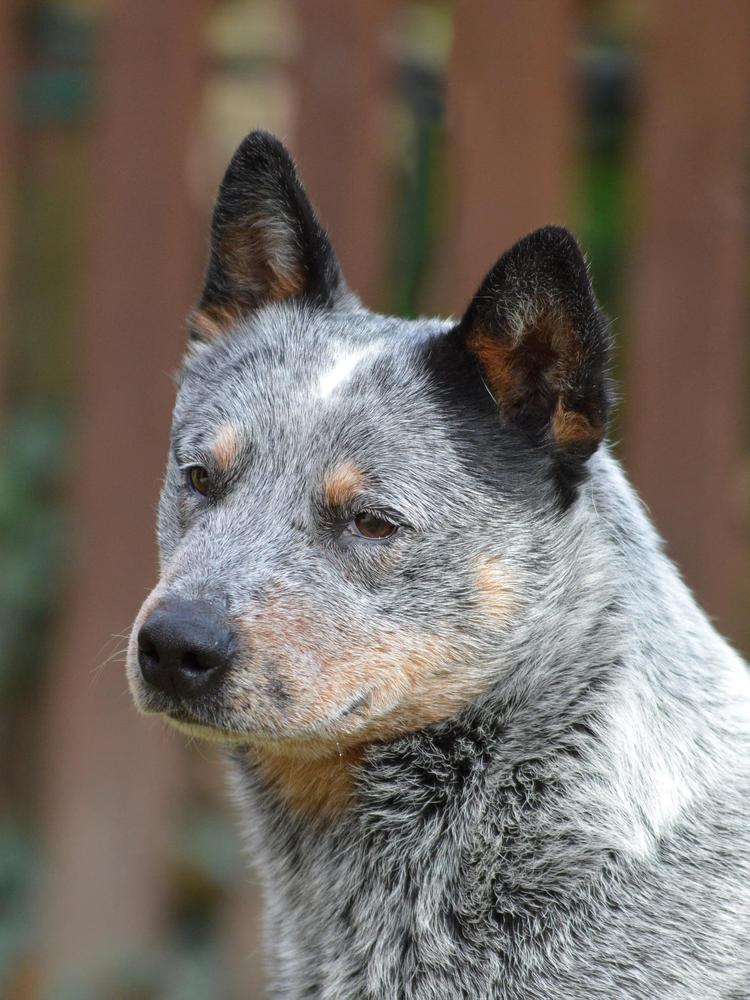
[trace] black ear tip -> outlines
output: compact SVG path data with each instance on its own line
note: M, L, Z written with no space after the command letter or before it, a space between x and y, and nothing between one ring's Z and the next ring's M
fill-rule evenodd
M293 170L293 161L283 142L274 135L263 130L252 130L242 141L233 155L228 171L229 174L242 173L267 169L278 171L280 167Z
M506 254L506 265L509 274L517 276L526 275L528 279L534 276L543 284L561 291L574 289L580 294L593 296L587 262L579 243L570 231L560 225L549 225L536 230L519 240Z
M247 134L239 146L238 151L243 151L249 154L263 155L262 154L270 155L282 153L288 155L286 148L281 140L273 134L264 130L256 129Z
M516 253L520 256L544 256L548 258L567 258L584 263L584 257L579 243L570 231L561 225L549 225L538 229L527 235L517 242L511 249L511 253Z

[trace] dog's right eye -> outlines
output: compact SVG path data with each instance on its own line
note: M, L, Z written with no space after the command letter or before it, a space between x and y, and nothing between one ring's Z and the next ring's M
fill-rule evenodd
M370 540L381 540L389 537L396 533L399 526L374 512L366 511L361 513L351 522L354 534Z
M210 476L208 471L205 467L198 465L189 467L186 471L189 484L195 491L205 496L209 491L211 484Z

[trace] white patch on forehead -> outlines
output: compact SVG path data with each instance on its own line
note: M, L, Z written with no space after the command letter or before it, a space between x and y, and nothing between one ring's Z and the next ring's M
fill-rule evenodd
M342 345L337 353L336 359L332 366L322 373L319 378L317 388L317 394L319 399L329 399L334 390L350 379L355 370L361 362L367 358L374 357L379 351L379 340L374 343L361 348L352 348Z

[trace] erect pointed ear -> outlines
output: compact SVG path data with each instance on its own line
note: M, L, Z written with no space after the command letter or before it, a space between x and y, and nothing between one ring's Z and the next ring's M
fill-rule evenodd
M220 187L212 221L210 254L201 298L190 318L191 338L209 341L261 306L295 297L303 297L320 306L331 307L348 293L329 240L303 190L290 156L281 142L267 133L255 130L245 138L233 156Z
M455 333L476 359L484 381L504 414L540 443L547 443L569 465L584 462L595 450L605 434L608 403L608 377L609 339L607 322L597 306L584 257L574 237L562 227L544 227L523 238L504 254L483 282Z

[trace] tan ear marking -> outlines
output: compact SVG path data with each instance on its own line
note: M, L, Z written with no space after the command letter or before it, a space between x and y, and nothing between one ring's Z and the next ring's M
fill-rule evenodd
M272 301L279 301L299 295L304 291L304 275L298 272L287 273L282 271L274 270L270 276L269 285L270 297Z
M190 314L188 320L188 325L194 338L203 341L211 341L217 339L226 334L239 322L240 317L236 310L228 306L211 305L194 309Z
M363 489L365 480L363 471L352 463L346 463L334 467L328 471L324 479L323 488L324 503L331 507L340 507L354 499Z
M240 301L247 300L247 305L251 307L257 303L279 301L301 294L305 287L305 274L296 257L291 251L286 225L283 221L270 217L259 216L249 225L247 219L226 227L221 241L223 265L231 286Z
M512 346L501 341L496 337L480 329L470 335L467 344L468 349L476 355L496 401L510 403L516 402L520 397L512 359L513 351Z
M603 439L604 431L602 427L595 427L585 415L579 412L568 410L562 400L558 400L552 419L552 433L558 445L563 448L584 444L598 443Z
M565 401L566 387L575 382L583 362L581 343L576 331L553 314L546 313L525 321L526 328L516 341L510 341L479 328L467 338L467 347L476 356L488 385L498 405L510 411L535 397L549 406L551 434L558 446L562 449L584 445L598 444L604 438L604 428L585 413L568 408Z
M579 340L574 330L552 312L546 312L533 316L517 317L518 332L511 338L498 336L480 327L469 336L466 347L476 355L498 403L511 406L520 402L532 392L538 392L541 383L551 393L557 393L575 372L581 362Z

